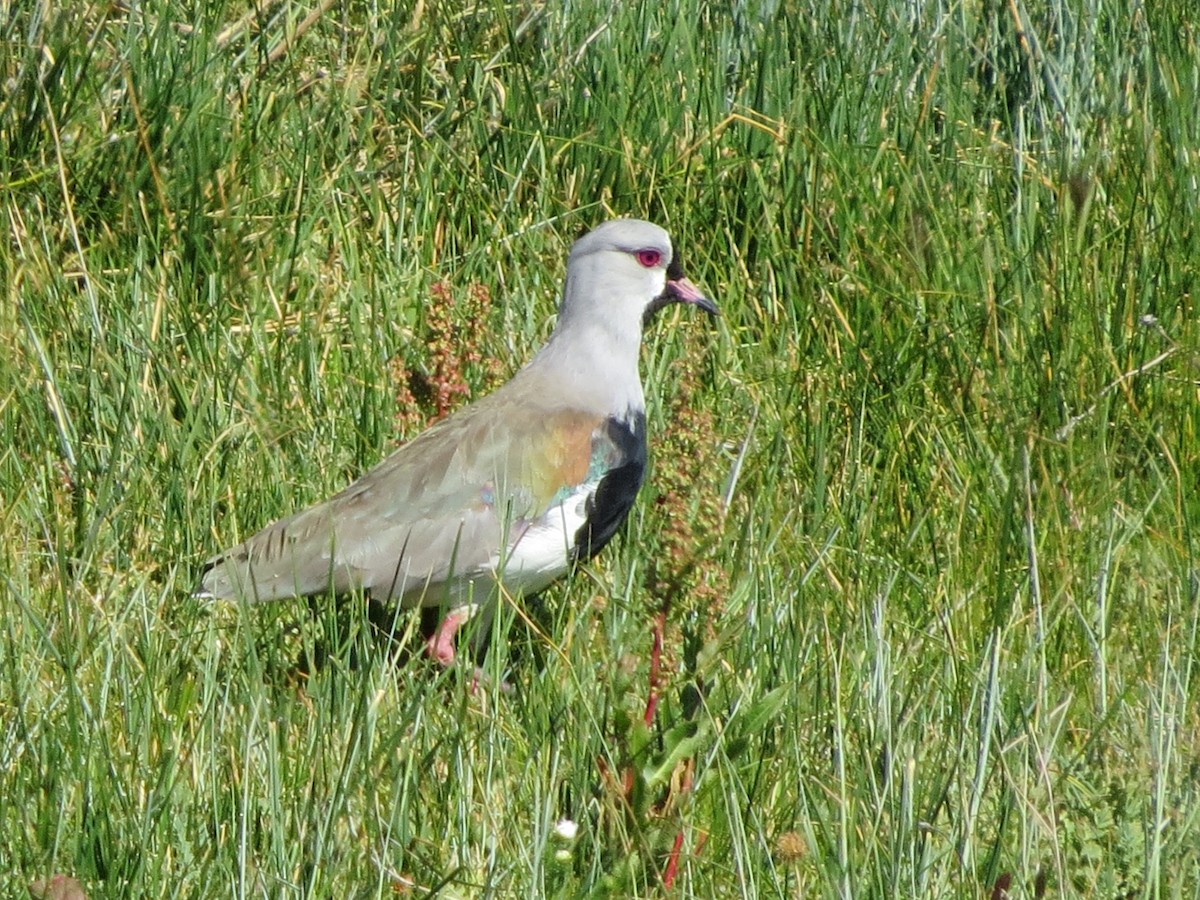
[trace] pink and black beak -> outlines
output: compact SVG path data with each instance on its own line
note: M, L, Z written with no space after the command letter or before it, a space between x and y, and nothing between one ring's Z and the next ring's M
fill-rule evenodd
M705 295L697 286L686 277L679 256L675 255L667 270L667 280L664 292L647 307L643 317L644 325L649 323L658 310L672 303L685 303L699 307L711 316L715 317L720 315L719 309L713 300Z

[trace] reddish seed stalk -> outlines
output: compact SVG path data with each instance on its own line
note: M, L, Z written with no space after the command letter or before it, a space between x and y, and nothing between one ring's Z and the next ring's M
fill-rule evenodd
M673 886L674 881L678 873L678 866L684 839L684 832L682 829L676 836L663 878L664 886L669 888ZM693 785L694 767L694 759L689 759L681 779L678 792L680 797L689 793ZM694 852L698 856L705 839L702 837Z
M661 661L667 612L666 604L660 612L655 621L649 683L649 695L644 720L647 726L651 725L655 717L659 698L659 688L661 673Z
M678 866L684 838L684 834L681 830L676 836L663 877L663 881L664 887L669 888L673 887L678 871Z

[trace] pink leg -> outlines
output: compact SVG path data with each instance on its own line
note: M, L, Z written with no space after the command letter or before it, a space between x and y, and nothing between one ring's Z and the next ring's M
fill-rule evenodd
M455 638L457 631L471 616L471 610L459 610L450 613L439 623L433 634L427 641L427 654L439 663L445 666L451 666L455 661L456 657Z

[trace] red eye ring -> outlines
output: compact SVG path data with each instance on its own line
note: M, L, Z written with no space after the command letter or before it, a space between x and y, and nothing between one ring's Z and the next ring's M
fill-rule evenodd
M658 266L662 263L663 254L659 251L655 249L644 249L636 251L635 255L639 263L646 268L653 268Z

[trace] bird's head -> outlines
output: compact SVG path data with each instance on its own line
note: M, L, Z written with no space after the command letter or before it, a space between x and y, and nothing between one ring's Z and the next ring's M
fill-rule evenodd
M568 264L567 285L560 314L560 324L567 320L608 321L616 330L637 330L663 306L679 302L694 305L715 316L719 313L716 304L687 278L666 231L653 223L632 219L618 219L603 223L579 239L572 249Z

